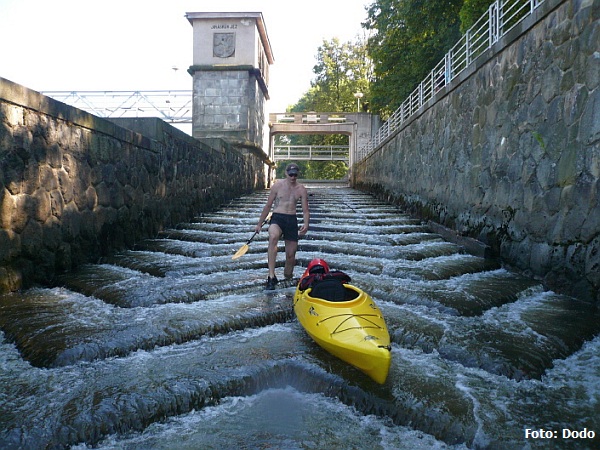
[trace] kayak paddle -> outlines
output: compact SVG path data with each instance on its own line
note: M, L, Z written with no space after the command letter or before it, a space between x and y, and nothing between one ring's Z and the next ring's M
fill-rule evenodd
M258 233L258 231L255 231L251 238L235 253L232 257L233 260L237 259L246 254L249 249L249 245ZM270 212L262 223L261 228L270 220L271 216L272 213Z

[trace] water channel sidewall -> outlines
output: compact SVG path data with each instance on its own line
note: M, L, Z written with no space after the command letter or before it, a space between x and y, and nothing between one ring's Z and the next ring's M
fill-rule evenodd
M54 100L13 82L0 78L0 293L39 283L48 283L58 273L70 270L118 248L132 247L139 240L152 237L165 228L190 219L204 211L208 211L241 194L265 188L268 169L264 152L251 146L239 146L216 139L202 142L158 119L105 120Z

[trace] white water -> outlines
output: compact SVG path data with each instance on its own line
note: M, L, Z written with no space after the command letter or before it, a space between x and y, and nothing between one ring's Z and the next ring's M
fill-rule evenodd
M535 282L460 251L395 210L353 190L321 189L313 194L317 230L299 244L298 263L304 267L313 257L324 257L333 268L344 270L377 301L384 314L393 339L392 366L386 385L380 386L317 347L294 319L291 306L293 287L265 293L262 288L266 273L266 232L253 242L249 253L234 263L230 257L249 236L264 202L264 194L249 196L216 213L198 219L198 223L165 232L163 238L141 243L140 249L119 255L65 277L63 288L36 289L0 298L0 448L98 447L105 448L337 448L377 449L462 448L597 448L597 440L561 438L563 429L600 431L600 345L598 312L574 299L547 292ZM526 438L526 429L559 432L557 439ZM339 207L339 198L353 208ZM326 212L336 211L330 221Z

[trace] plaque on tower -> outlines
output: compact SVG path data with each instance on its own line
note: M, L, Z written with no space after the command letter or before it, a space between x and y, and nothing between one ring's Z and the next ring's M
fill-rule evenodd
M235 55L235 33L231 32L225 33L218 32L220 33L214 33L213 38L213 56L220 58L227 58L231 57Z

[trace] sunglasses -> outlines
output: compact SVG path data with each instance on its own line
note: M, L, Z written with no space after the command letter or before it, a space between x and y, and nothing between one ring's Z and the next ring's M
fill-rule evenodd
M291 177L297 177L298 175L298 173L296 172L288 172L288 175Z

